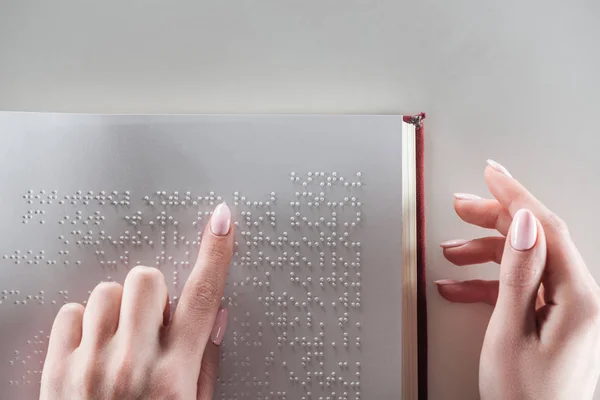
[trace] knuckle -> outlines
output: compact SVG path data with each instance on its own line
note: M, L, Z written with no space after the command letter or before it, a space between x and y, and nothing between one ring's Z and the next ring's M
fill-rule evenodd
M563 332L565 336L565 340L572 337L580 337L580 334L585 333L597 335L600 333L600 292L596 290L589 291L588 289L584 289L576 293L572 293L570 300L572 301L571 308L568 313L564 315L565 320Z
M507 207L508 210L515 210L515 211L521 208L527 208L529 203L530 205L531 203L530 197L527 192L519 191L509 200Z
M538 280L537 279L540 269L539 263L536 257L528 257L517 261L518 264L502 275L502 279L507 286L518 287L527 287L536 284Z
M496 210L492 208L485 208L483 212L483 218L485 225L491 228L493 227L497 227L499 218L499 214L498 214L497 210Z
M189 307L198 313L202 313L212 309L218 306L221 297L219 285L217 283L214 278L208 277L204 277L204 278L193 284L190 289L191 290Z

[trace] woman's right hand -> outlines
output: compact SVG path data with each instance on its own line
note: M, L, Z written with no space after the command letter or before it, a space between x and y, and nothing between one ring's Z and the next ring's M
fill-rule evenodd
M542 399L546 400L559 399L580 400L592 398L600 373L600 289L590 273L571 238L565 223L544 206L501 166L494 162L485 170L485 179L495 199L483 199L473 195L457 194L454 205L457 213L465 222L486 228L497 229L503 236L482 238L468 241L453 240L442 244L445 257L455 265L467 265L495 261L500 264L500 281L436 281L440 294L449 301L462 303L485 302L495 306L486 332L480 359L479 382L481 399Z

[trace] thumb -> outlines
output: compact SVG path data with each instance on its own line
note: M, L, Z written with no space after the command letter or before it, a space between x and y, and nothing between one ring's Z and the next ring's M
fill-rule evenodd
M228 313L226 308L221 308L218 313L213 328L210 339L206 346L202 357L200 374L198 379L197 396L197 400L209 400L213 399L216 388L219 369L220 348L227 325L227 317Z
M202 359L200 375L198 381L197 396L197 400L209 400L213 399L216 388L219 366L220 347L209 341L206 346Z
M499 290L498 299L494 313L496 317L500 319L507 328L514 329L526 333L536 329L535 306L546 262L546 241L542 226L530 210L526 209L520 209L514 214L510 230L506 241L500 269Z

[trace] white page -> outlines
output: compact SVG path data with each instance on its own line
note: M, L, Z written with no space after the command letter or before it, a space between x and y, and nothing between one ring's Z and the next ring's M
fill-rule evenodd
M197 247L193 244L215 205L226 200L232 209L238 245L230 269L223 305L229 307L229 323L223 345L218 399L294 399L345 398L382 399L401 398L401 236L402 116L111 116L64 114L0 113L1 151L0 219L2 228L0 280L1 284L0 325L0 394L7 399L36 398L47 340L54 316L64 302L83 302L95 285L104 280L123 281L129 269L138 263L154 266L164 250L164 260L158 266L164 274L172 298L179 295L195 259ZM287 292L287 307L277 307L277 300ZM316 337L324 346L302 345L302 338L314 345ZM277 326L285 312L288 328ZM126 236L138 238L142 245L135 246ZM344 346L343 334L348 333L348 347ZM165 231L165 246L161 245L161 231ZM330 283L335 272L336 287ZM308 222L320 221L318 228ZM274 302L267 301L273 291ZM179 237L174 245L174 230Z

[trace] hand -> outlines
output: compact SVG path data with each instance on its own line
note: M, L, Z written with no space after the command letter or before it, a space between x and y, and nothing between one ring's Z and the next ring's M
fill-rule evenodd
M128 273L123 286L113 282L100 283L92 292L86 307L75 303L63 305L54 322L42 375L41 399L55 400L69 399L212 399L215 388L219 357L219 348L226 325L227 311L219 308L224 289L228 266L232 253L234 239L229 208L223 203L216 208L204 233L197 261L189 277L171 321L166 283L161 272L155 268L137 266Z
M451 241L442 244L445 257L455 265L468 265L494 261L500 264L500 282L478 280L462 282L447 280L437 282L439 293L449 301L462 303L485 302L495 306L486 332L480 359L479 386L481 398L509 400L516 399L591 399L600 373L600 291L573 242L565 224L522 186L500 164L490 161L485 173L486 182L495 200L482 199L473 195L457 194L454 206L457 213L464 221L484 228L497 229L504 236L482 238L469 241Z

